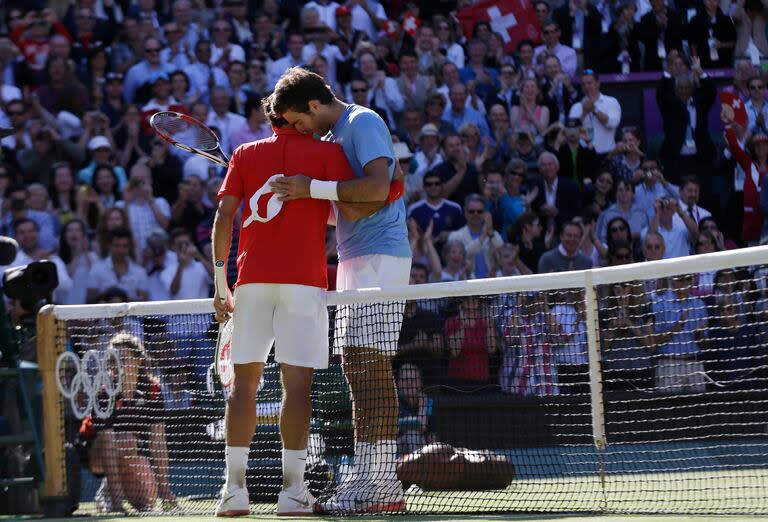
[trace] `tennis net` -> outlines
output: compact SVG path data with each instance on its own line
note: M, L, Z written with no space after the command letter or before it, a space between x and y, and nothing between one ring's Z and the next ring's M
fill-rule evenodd
M375 289L329 294L331 350L335 352L351 328L374 333L397 320L403 302L405 317L392 361L398 393L397 473L404 487L408 513L546 512L768 514L768 295L766 283L768 248L760 247L679 259L575 272L411 286L386 292ZM38 317L38 357L44 384L46 491L50 513L67 511L190 514L213 512L224 476L224 393L210 372L216 335L210 300L47 307ZM351 474L354 463L353 404L339 355L332 355L329 368L315 373L307 478L312 492L321 499L331 497ZM281 395L278 364L268 361L258 395L258 427L251 447L247 482L254 513L273 513L281 482L279 415ZM341 317L357 319L340 326Z

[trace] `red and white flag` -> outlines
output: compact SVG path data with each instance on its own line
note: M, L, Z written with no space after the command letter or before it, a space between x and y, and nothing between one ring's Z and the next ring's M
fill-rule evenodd
M743 128L747 126L748 119L746 109L743 101L738 94L727 91L723 91L719 93L721 105L721 110L724 110L736 124Z
M531 0L485 0L463 9L457 13L458 18L462 25L464 35L470 39L474 25L479 21L485 21L489 23L493 32L501 34L504 42L504 48L506 52L514 52L520 40L529 39L536 43L540 43L540 32Z

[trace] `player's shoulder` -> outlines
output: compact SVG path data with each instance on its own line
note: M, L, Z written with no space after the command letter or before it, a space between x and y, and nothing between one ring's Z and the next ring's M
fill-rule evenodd
M349 115L349 122L351 127L359 127L384 126L386 129L386 124L379 114L368 108L358 105L353 105Z
M271 136L258 140L244 143L238 146L233 152L233 156L240 156L258 153L261 148L270 146L276 142L276 135Z

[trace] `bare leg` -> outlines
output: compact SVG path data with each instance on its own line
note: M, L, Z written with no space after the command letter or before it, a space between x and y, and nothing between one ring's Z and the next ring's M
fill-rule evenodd
M114 508L119 510L125 495L122 486L122 482L120 474L120 463L122 456L121 451L116 451L117 445L117 439L112 429L106 429L99 432L93 447L91 451L95 453L107 480L107 489Z
M312 408L310 395L314 370L310 368L281 364L281 374L283 389L283 400L280 418L280 430L283 447L290 450L303 450L307 447Z
M353 405L353 419L356 442L374 443L383 440L396 440L398 430L398 400L392 370L391 360L389 356L375 349L367 348L348 347L343 351L343 369L350 388Z
M259 381L263 372L264 363L234 364L234 381L232 387L232 392L227 402L225 414L226 434L226 446L249 447L256 427L256 409L255 404Z

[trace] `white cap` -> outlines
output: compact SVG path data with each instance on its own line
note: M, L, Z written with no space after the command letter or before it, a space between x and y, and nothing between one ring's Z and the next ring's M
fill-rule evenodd
M405 159L409 159L413 157L413 155L410 150L406 144L401 142L398 142L393 144L394 153L397 160Z
M209 179L210 175L209 172L210 172L209 168L213 165L210 161L198 155L192 155L183 163L183 177L185 178L189 176L196 176L204 182Z
M104 136L95 136L89 140L87 147L91 152L100 148L107 148L111 149L112 147L110 142L108 138Z

